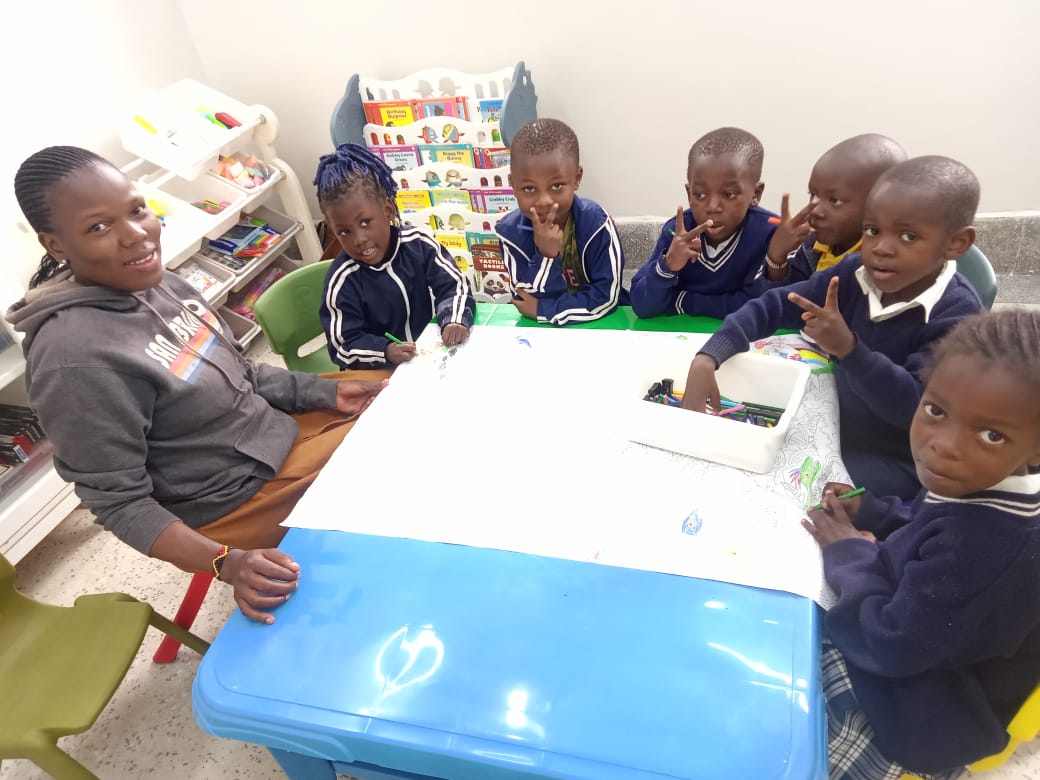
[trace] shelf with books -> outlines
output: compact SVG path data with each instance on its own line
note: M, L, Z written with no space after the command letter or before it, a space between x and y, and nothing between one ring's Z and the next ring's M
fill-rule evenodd
M409 110L412 121L432 119L429 127L442 137L444 123L455 125L461 131L463 121L475 125L468 140L474 143L478 132L486 132L488 144L492 143L492 129L496 124L500 134L500 145L507 146L514 133L522 126L537 117L537 97L530 73L521 60L514 66L483 74L474 74L445 69L422 70L400 79L384 81L353 74L348 80L345 91L332 112L330 131L334 143L366 143L365 124L376 124L371 120L394 121L393 126L381 125L393 142L403 128L398 123L407 120ZM396 114L366 112L365 103L396 101L401 112ZM461 96L467 98L467 109L451 113L443 101ZM433 107L417 116L416 103L424 109ZM436 114L439 103L444 113Z

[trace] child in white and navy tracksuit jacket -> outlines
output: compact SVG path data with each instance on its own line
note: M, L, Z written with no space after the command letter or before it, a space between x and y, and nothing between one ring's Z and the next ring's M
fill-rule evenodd
M629 304L628 292L622 285L623 251L614 222L603 208L593 201L575 196L570 210L574 223L574 235L585 283L574 292L568 292L568 281L563 272L561 258L544 258L535 246L534 229L530 219L518 209L509 213L496 224L496 231L501 239L504 259L513 287L527 290L538 299L537 321L559 325L592 321L608 315L619 306Z
M330 357L342 368L386 368L385 352L390 341L385 334L389 333L406 342L414 341L435 315L441 328L454 322L470 328L473 322L475 302L467 280L444 247L429 235L410 225L391 228L391 246L395 247L390 257L375 265L360 263L341 252L334 260L325 280L320 317L328 337Z

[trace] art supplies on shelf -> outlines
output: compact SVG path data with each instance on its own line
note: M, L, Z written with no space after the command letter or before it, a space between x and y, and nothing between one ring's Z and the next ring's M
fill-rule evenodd
M234 272L225 266L215 263L200 255L196 255L177 267L174 272L183 278L202 295L206 301L212 303L218 300L230 287L234 279Z
M209 172L236 186L246 190L257 190L282 178L282 173L275 167L251 154L245 153L237 153L232 155L220 156L216 165Z
M120 128L120 137L123 147L132 153L182 177L191 180L213 167L221 154L229 154L242 139L249 136L262 119L259 107L246 105L191 79L183 79L164 89L145 95L129 109Z
M286 270L276 266L271 266L263 271L244 291L228 302L227 308L245 318L255 321L254 306L259 297L273 284L279 279L286 275Z

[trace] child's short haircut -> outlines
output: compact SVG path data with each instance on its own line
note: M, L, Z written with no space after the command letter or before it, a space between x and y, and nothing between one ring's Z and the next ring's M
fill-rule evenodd
M986 311L962 319L933 347L929 361L922 373L922 380L926 383L937 365L947 358L958 355L978 357L998 363L1007 370L1012 372L1033 387L1040 387L1040 311L1021 308L1010 308L996 311Z
M314 182L316 186L319 204L323 206L360 188L376 199L388 198L392 203L398 187L390 169L386 163L362 145L347 143L337 146L335 152L324 155L320 158Z
M521 126L510 142L511 155L526 155L531 157L558 151L574 159L576 164L580 163L578 139L573 130L562 121L551 118L539 118Z
M960 162L944 156L923 156L910 159L896 165L881 174L875 186L880 186L882 182L892 181L908 186L926 195L929 204L936 212L948 229L955 230L972 224L980 198L979 182L973 172Z
M743 129L732 127L721 127L706 134L693 143L688 154L688 177L692 170L695 157L716 157L728 154L736 154L752 169L753 177L757 182L761 177L764 155L764 149L758 138Z

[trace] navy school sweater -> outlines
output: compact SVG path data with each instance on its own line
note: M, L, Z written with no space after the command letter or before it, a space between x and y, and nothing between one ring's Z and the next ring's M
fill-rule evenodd
M502 242L503 256L513 287L525 288L538 299L537 321L559 325L596 320L611 313L620 305L628 305L628 293L622 285L623 250L613 221L603 208L591 200L575 197L571 209L575 231L575 238L587 283L574 293L568 293L559 258L544 258L535 246L533 226L529 218L516 209L510 212L496 224L496 231Z
M385 351L390 341L384 334L389 333L404 341L414 341L434 316L441 327L453 323L472 327L475 303L469 282L440 243L413 226L406 224L392 229L391 244L394 248L390 258L376 265L359 263L342 252L333 260L325 279L320 317L327 336L330 356L341 368L386 368Z
M845 658L857 700L876 733L876 743L884 755L912 770L932 772L953 768L1001 751L1007 742L1006 726L1040 679L1040 475L1012 476L990 489L954 500L923 491L908 510L896 497L881 500L866 494L855 523L858 528L871 531L882 541L876 544L863 539L843 539L822 551L826 577L839 599L825 617L825 631Z
M673 238L676 221L674 217L665 223L658 240L649 258L637 272L632 282L632 306L638 317L680 314L700 315L723 318L760 293L760 284L757 279L767 253L769 243L776 228L769 220L777 215L758 206L752 206L748 211L739 232L721 256L709 260L702 235L702 257L697 263L689 263L677 273L671 272L663 261ZM691 211L684 210L684 223L687 230L693 229L696 225Z
M770 289L728 316L700 351L711 355L719 364L749 347L749 342L769 336L779 329L801 329L803 310L786 299L792 291L822 306L831 277L839 277L838 304L842 315L857 340L852 352L836 362L835 374L839 404L841 446L879 453L910 461L908 430L922 392L919 377L932 343L964 317L980 310L981 304L971 285L959 274L954 273L926 319L923 307L914 305L896 315L876 322L870 319L869 299L855 275L861 264L858 252L832 267L816 273L807 280L787 286Z

